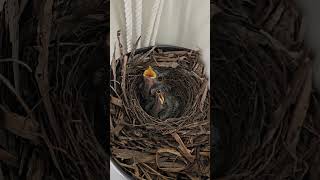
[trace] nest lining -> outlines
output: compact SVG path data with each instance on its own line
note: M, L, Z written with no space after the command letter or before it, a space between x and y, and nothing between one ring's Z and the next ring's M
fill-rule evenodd
M204 67L199 58L199 52L187 50L171 51L166 51L163 49L154 47L145 52L133 54L124 54L117 60L112 62L113 80L111 86L112 92L111 113L111 145L113 159L127 172L138 179L148 179L152 178L169 179L174 179L178 178L189 179L196 177L205 179L209 177L209 136L210 132L209 113L209 96L207 83L207 79L204 74ZM160 70L168 70L169 72L164 81L172 86L172 90L174 95L182 100L182 111L179 117L166 119L162 120L149 115L140 105L139 96L139 85L142 81L142 75L144 71L149 65Z

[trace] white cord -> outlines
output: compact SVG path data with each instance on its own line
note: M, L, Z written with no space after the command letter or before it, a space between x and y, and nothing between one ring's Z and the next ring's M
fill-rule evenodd
M151 42L151 46L154 46L155 44L156 39L159 27L161 14L162 14L162 10L164 5L164 0L161 0L160 6L157 13L155 24L152 37Z
M146 47L150 45L150 41L152 34L153 29L156 18L157 13L160 6L160 2L161 2L160 0L156 0L154 4L153 5L151 13L151 16L148 27L147 27L145 39L144 44L145 48Z
M142 20L142 0L136 0L135 7L135 16L136 22L135 27L136 37L135 41L141 36ZM141 46L141 41L138 42L138 47L136 48L140 48Z
M127 48L127 52L131 52L132 46L132 1L130 0L124 0L124 7L125 15L126 31Z

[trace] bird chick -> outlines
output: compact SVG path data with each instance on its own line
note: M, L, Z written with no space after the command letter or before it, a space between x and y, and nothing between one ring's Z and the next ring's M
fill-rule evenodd
M144 110L150 115L156 117L158 117L158 113L164 108L164 102L165 100L164 95L160 90L158 84L156 85L158 86L153 86L150 91L150 95L145 98L143 102L144 102Z
M143 84L139 87L141 87L141 103L145 110L148 114L161 119L164 119L172 117L177 117L179 114L179 110L180 102L178 98L174 96L169 85L165 83L165 78L169 71L162 71L159 69L154 69L150 66L143 72Z
M159 85L151 89L151 95L155 95L154 105L151 111L154 116L161 119L164 119L176 117L180 115L180 100L176 97L174 95L171 90L169 86L165 84L159 84Z
M150 94L150 91L151 87L155 85L156 83L157 73L153 70L151 66L149 66L148 69L145 70L143 74L143 79L144 85L142 91L143 98L147 98Z
M152 98L153 97L155 98L151 100L147 105L146 109L150 109L149 112L149 114L155 117L159 118L159 114L164 108L164 103L165 99L163 94L159 89Z
M160 119L164 119L178 117L180 114L180 104L181 104L179 99L173 95L171 94L167 94L166 93L165 98L166 96L164 106L161 111L160 111L158 115Z

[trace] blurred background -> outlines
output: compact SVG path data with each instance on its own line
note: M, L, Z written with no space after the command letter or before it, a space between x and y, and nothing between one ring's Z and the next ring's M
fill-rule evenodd
M319 57L320 49L320 33L319 35L320 29L320 25L319 21L320 13L319 8L320 10L320 1L318 0L296 0L297 3L301 9L301 13L302 12L305 19L306 37L306 41L309 46L313 49L315 54L314 69L314 83L316 88L320 93L320 55Z

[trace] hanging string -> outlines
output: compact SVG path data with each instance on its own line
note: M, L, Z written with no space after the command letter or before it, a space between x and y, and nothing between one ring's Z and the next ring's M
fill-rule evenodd
M127 52L130 52L132 48L132 1L130 0L124 0L124 4L125 18L126 33L127 47Z
M160 0L161 2L160 1L160 6L158 10L155 23L152 37L150 45L153 46L155 45L155 43L159 27L161 14L162 14L162 10L164 5L164 0Z
M142 22L142 0L136 0L135 7L135 16L136 22L135 26L136 38L135 40L139 38L141 36ZM141 41L139 41L137 49L138 48L142 47L141 46Z
M150 41L156 18L157 13L160 6L160 4L161 0L155 0L155 3L154 3L152 8L151 15L148 27L147 27L146 31L144 44L143 44L145 47L150 46Z

